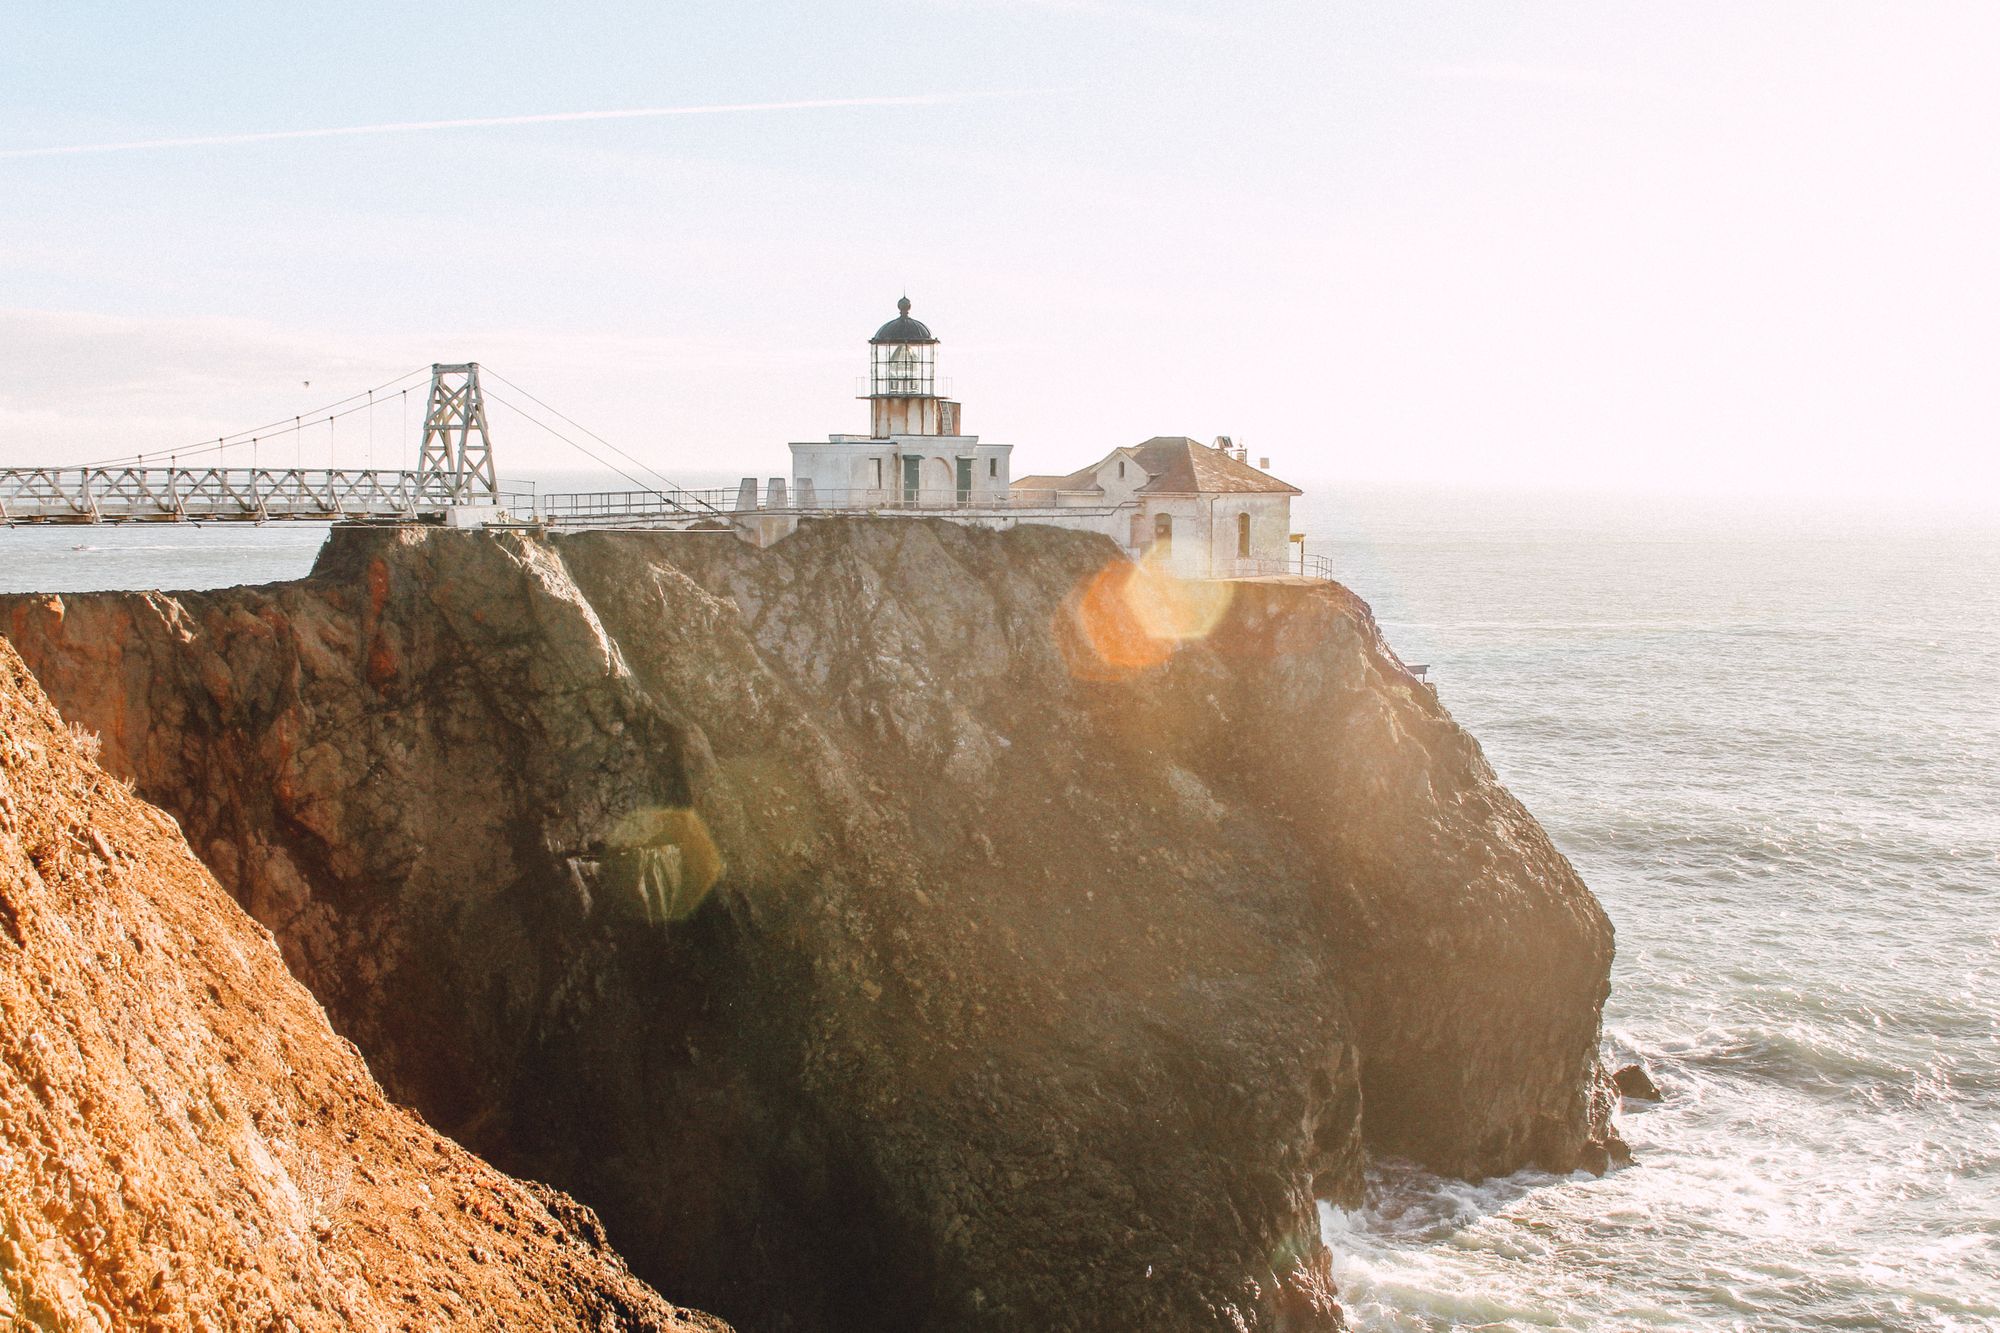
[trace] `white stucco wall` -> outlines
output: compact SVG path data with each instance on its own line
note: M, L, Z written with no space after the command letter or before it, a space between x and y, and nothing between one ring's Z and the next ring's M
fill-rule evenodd
M1150 477L1134 458L1121 450L1103 462L1097 469L1095 480L1102 490L1107 503L1120 504L1130 502L1139 488L1146 484Z
M976 436L898 435L883 439L855 436L833 436L823 442L792 442L794 493L810 480L817 503L848 506L894 505L903 502L903 458L919 458L920 504L947 506L956 501L958 459L971 460L970 495L972 503L991 502L1006 497L1011 477L1011 444L984 442ZM881 485L876 485L878 463Z
M1238 515L1249 515L1250 557L1263 560L1283 560L1293 551L1290 545L1289 494L1254 494L1226 494L1216 499L1211 508L1214 519L1211 546L1214 568L1219 572L1230 573L1239 553Z
M1149 560L1182 576L1206 575L1207 567L1201 556L1200 535L1197 525L1200 514L1196 501L1192 497L1142 496L1125 512L1126 516L1119 538L1133 558ZM1171 535L1163 549L1158 535L1160 515L1171 518Z
M1120 539L1135 557L1151 555L1160 559L1155 550L1158 515L1165 514L1172 518L1172 538L1163 563L1177 575L1190 578L1234 575L1238 553L1238 514L1250 515L1251 557L1266 560L1284 560L1290 553L1289 495L1281 493L1227 493L1218 495L1182 496L1141 495Z

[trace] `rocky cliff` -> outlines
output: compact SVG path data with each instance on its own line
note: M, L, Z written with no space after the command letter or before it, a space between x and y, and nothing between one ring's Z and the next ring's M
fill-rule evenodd
M1399 666L1359 600L1329 584L1176 585L1131 569L1104 540L1042 528L995 534L928 520L813 524L764 551L719 534L530 535L338 531L305 581L212 593L0 599L0 621L68 716L103 733L106 764L167 808L394 1093L508 1170L558 1184L595 1207L641 1276L755 1330L1337 1327L1312 1200L1356 1196L1365 1145L1465 1175L1602 1162L1611 1103L1595 1054L1612 934L1593 897L1430 694Z
M12 651L0 642L0 1326L17 1330L472 1329L718 1330L721 1323L671 1307L625 1271L590 1212L556 1192L511 1181L385 1099L359 1056L285 967L271 937L241 912L189 852L173 822L90 762L87 740L65 730Z

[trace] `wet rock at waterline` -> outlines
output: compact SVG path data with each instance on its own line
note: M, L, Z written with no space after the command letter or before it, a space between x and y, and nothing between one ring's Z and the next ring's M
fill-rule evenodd
M1612 1076L1614 1084L1621 1096L1637 1101L1656 1103L1663 1100L1662 1093L1642 1065L1631 1064L1619 1068Z

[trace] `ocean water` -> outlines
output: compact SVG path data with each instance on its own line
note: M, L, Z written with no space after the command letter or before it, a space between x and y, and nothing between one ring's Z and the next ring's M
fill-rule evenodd
M1376 491L1314 485L1294 523L1367 599L1405 660L1430 663L1443 700L1604 901L1619 934L1605 1039L1611 1060L1647 1063L1667 1100L1621 1116L1639 1164L1601 1179L1526 1174L1469 1186L1390 1161L1376 1165L1364 1208L1322 1216L1351 1320L1358 1329L2000 1330L2000 518L1568 496ZM0 591L215 585L297 576L309 565L324 530L271 527L0 529Z
M1691 505L1581 497L1372 495L1346 500L1323 488L1301 506L1301 526L1371 604L1404 659L1430 662L1444 701L1602 899L1619 933L1605 1035L1612 1060L1645 1062L1667 1098L1621 1115L1639 1164L1599 1180L1526 1174L1471 1187L1388 1162L1373 1171L1366 1207L1322 1218L1352 1322L1360 1329L1999 1329L2000 1309L2000 523L1928 514Z

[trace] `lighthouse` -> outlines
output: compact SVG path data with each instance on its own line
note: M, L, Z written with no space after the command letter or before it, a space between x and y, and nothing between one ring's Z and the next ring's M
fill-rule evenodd
M816 505L840 507L953 508L1004 506L1009 488L1011 445L988 443L961 432L959 403L940 394L937 370L939 339L914 315L907 294L898 301L896 317L881 325L868 340L868 392L861 397L870 405L870 432L866 435L831 434L826 441L792 442L794 493Z
M906 295L898 301L898 316L881 326L870 340L869 402L873 437L886 439L898 435L959 435L959 403L937 394L936 366L938 342L927 325L911 316L912 303Z
M846 510L914 518L928 515L978 527L1051 526L1107 536L1133 557L1188 578L1261 576L1304 569L1290 526L1292 499L1300 489L1248 464L1247 450L1225 436L1208 444L1186 436L1155 436L1139 444L1115 448L1097 462L1071 473L1011 477L1011 444L989 443L961 431L959 403L939 393L938 339L903 296L895 315L868 339L869 434L832 434L825 441L791 442L794 505L778 477L757 540L767 543L793 531L800 515L825 516ZM757 509L755 478L746 478L739 509Z

